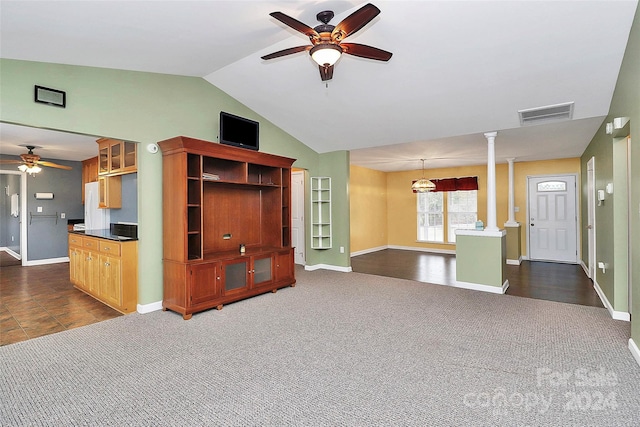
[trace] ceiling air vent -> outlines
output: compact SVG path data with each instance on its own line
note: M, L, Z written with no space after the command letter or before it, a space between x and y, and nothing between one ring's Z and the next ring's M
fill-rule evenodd
M521 125L526 125L537 124L549 121L570 120L572 118L574 102L567 103L521 110L518 111Z

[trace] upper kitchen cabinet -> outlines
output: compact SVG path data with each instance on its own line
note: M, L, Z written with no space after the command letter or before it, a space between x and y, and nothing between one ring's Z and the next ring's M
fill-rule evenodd
M119 175L137 172L136 156L137 144L133 142L117 140L108 138L102 138L97 140L99 149L98 162L98 175Z

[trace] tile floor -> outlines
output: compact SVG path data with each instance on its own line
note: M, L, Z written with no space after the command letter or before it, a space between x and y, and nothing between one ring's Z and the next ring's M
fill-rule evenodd
M73 287L69 279L69 263L60 263L47 265L26 267L16 266L0 267L0 345L5 345L110 319L123 315ZM0 257L10 256L0 251Z

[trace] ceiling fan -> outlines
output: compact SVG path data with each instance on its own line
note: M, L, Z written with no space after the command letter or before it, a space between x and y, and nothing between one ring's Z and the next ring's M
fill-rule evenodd
M30 145L25 147L28 149L28 153L20 155L21 160L0 160L0 163L9 164L19 164L18 168L23 172L26 172L32 175L41 171L40 165L50 167L67 170L71 170L72 167L61 165L47 161L40 160L40 156L33 153L33 149L40 147Z
M341 43L344 39L358 31L379 14L380 10L372 4L366 4L335 26L328 23L334 16L334 11L322 11L315 16L321 24L313 28L281 12L274 12L269 15L293 29L308 36L312 45L292 47L261 57L264 61L308 50L314 61L318 63L322 82L332 78L334 65L343 53L365 58L383 61L387 61L391 58L392 53L370 46L354 43Z

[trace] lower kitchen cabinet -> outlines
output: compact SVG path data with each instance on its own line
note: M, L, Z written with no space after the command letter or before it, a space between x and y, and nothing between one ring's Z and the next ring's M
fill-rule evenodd
M295 286L294 272L291 267L285 265L292 262L293 252L292 248L282 250L249 250L245 255L216 253L214 259L185 263L164 260L164 275L165 283L163 303L163 309L175 311L182 314L184 319L190 319L193 313L213 308L222 309L222 305L267 292L274 292L281 287Z
M118 242L106 239L82 236L78 234L69 234L70 280L76 287L113 308L125 314L136 311L137 307L137 241Z

